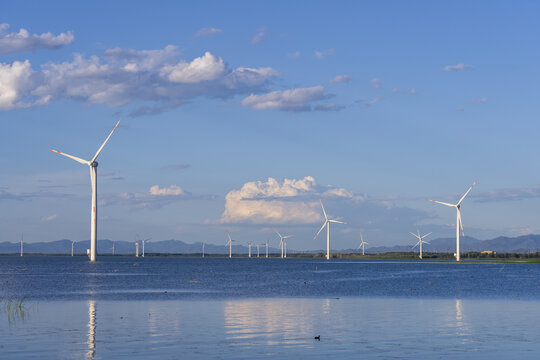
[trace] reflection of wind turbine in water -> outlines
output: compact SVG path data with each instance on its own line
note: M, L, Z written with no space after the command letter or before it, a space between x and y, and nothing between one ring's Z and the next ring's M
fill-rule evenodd
M231 238L229 232L228 235L228 241L226 245L225 244L225 248L228 244L229 248L229 258L232 258L232 242L236 241Z
M280 238L281 254L281 258L282 258L286 257L286 241L283 241L286 239L292 237L292 235L289 235L283 236L278 232L276 230L276 233L279 237ZM284 253L284 247L285 249L285 256Z
M360 233L361 242L357 248L357 251L361 246L362 248L362 254L364 257L365 253L365 245L366 245L370 244L364 241L362 233Z
M422 245L423 243L427 244L431 244L430 243L423 240L426 237L431 234L431 232L427 234L423 235L420 235L419 230L417 230L417 234L415 234L411 232L409 233L418 239L418 242L413 246L413 250L416 246L419 246L419 258L422 259L423 254Z
M320 202L323 212L325 219L325 221L320 229L315 236L314 239L315 240L319 234L324 228L326 225L327 231L327 250L326 259L329 260L330 258L330 223L333 223L346 224L346 222L336 221L338 220L332 220L328 218L321 200L320 201Z
M52 151L72 159L82 164L88 165L90 169L91 185L92 190L91 211L91 233L90 246L91 244L90 253L90 259L93 263L96 259L97 247L96 241L97 237L97 165L98 167L97 159L100 153L116 129L121 120L120 119L104 142L101 146L97 151L93 158L89 161L70 155L61 152L56 150L50 149Z
M88 336L87 345L88 343L87 359L94 359L95 351L95 346L96 324L96 300L90 300L88 304L89 306L89 313L88 332Z
M456 261L460 261L460 227L464 237L463 224L462 226L460 207L461 202L462 202L475 185L477 181L475 181L464 195L460 199L457 204L453 204L432 200L428 199L428 201L441 204L447 206L455 208L457 213L456 228Z

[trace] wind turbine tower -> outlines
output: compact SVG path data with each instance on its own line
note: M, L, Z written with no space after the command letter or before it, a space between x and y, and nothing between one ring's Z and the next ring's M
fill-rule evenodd
M423 243L428 244L430 243L423 240L423 239L429 235L431 234L431 232L427 234L423 235L420 235L419 230L417 230L417 234L415 234L411 232L409 233L418 239L418 242L413 246L413 250L416 246L419 246L419 258L422 259L423 253L422 245Z
M72 159L82 164L88 165L90 169L90 175L92 192L91 209L91 237L90 241L91 245L90 252L90 261L94 262L96 260L97 248L96 240L97 238L97 165L98 167L97 159L100 153L118 126L121 120L121 118L112 130L109 135L91 160L89 161L70 155L61 152L56 150L50 149L52 151Z
M462 202L475 185L476 180L467 191L460 199L457 204L453 204L427 199L429 201L447 206L455 208L457 216L456 221L456 261L460 262L460 228L463 235L464 235L463 227L461 217L460 206Z
M23 254L23 234L21 234L20 249L20 255L22 258Z
M250 242L248 242L248 257L251 258L251 247L252 243Z
M74 254L74 245L75 241L72 241L71 251L71 255L73 258Z
M264 257L268 258L268 241L267 239L265 244L266 246L266 256Z
M320 202L323 212L325 219L325 221L320 229L315 236L314 239L315 240L319 234L324 228L326 225L327 231L327 250L326 259L329 260L330 258L330 223L348 224L345 222L343 222L335 220L329 219L326 213L323 205L321 199Z
M228 244L229 248L229 258L232 258L232 242L236 241L231 238L229 232L228 235L228 241L226 245L225 244L225 248Z
M362 248L362 254L364 257L365 253L365 245L366 245L370 244L364 241L362 233L360 233L361 242L357 248L357 251L361 246Z
M203 241L202 248L202 256L204 259L205 255L205 244Z
M139 257L139 242L137 241L136 240L135 245L136 251L135 256L138 257Z
M292 237L292 235L289 235L283 236L278 232L276 230L276 233L279 237L280 238L281 254L281 258L287 257L286 256L286 251L284 255L284 251L286 244L285 239ZM267 247L268 249L268 244Z
M144 259L145 255L145 242L151 240L151 238L146 239L142 240L142 256Z

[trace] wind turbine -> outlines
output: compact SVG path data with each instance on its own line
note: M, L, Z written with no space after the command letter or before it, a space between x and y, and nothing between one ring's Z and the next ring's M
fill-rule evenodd
M423 241L424 238L431 234L431 232L422 236L421 234L420 236L419 230L417 230L417 234L410 232L410 234L417 238L419 240L413 247L413 249L417 246L419 245L419 249L420 253L419 254L419 258L422 259L423 250L422 249L422 245L423 243L427 244L431 244L429 242Z
M138 257L139 257L139 243L137 240L135 243L136 251L135 256Z
M230 250L229 254L229 258L232 258L232 242L237 241L232 239L231 238L229 232L228 234L228 241L226 245L225 244L225 248L228 244L229 246L229 250Z
M280 238L281 254L281 258L284 258L284 247L286 246L286 242L284 240L293 236L291 235L282 236L279 232L276 231L276 233ZM286 258L286 253L285 256Z
M357 248L357 251L361 246L362 248L362 254L364 257L365 253L365 245L366 245L370 244L364 241L362 233L360 233L361 242Z
M71 254L72 258L74 255L74 245L75 241L72 241Z
M260 255L259 248L260 244L255 245L257 246L257 258L259 258L259 253Z
M252 243L250 242L248 242L248 257L251 258L251 247Z
M204 259L205 255L205 244L203 241L202 248L202 256Z
M22 258L23 254L23 234L21 234L20 249L20 255Z
M115 245L113 241L112 246L112 256L116 255L115 254Z
M145 242L151 240L151 238L146 239L142 240L142 257L145 257Z
M460 206L462 202L475 185L477 181L475 181L464 195L460 199L457 204L453 204L432 200L428 199L428 201L441 204L447 206L455 208L457 213L456 228L456 261L460 262L460 228L464 237L463 225L461 219Z
M266 256L264 257L268 258L268 244L269 246L268 241L267 239L265 244L266 246Z
M98 167L97 159L100 153L118 126L121 120L121 118L112 130L109 135L91 160L89 161L70 155L61 152L56 150L50 149L52 151L72 159L82 164L88 165L90 169L90 174L92 191L91 210L91 238L90 261L94 262L96 260L97 246L96 242L97 234L97 165Z
M329 260L330 258L330 223L348 224L346 222L336 221L338 220L333 220L328 218L321 200L320 199L320 203L325 217L325 221L320 229L315 236L314 239L315 240L319 234L324 228L326 225L327 229L327 250L326 259Z

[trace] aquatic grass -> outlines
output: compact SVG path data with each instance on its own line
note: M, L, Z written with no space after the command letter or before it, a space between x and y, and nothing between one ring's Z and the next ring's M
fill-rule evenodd
M1 312L5 312L7 315L8 322L11 323L15 321L20 320L24 321L27 315L26 306L27 302L25 296L20 298L12 298L6 299L0 298L0 308Z

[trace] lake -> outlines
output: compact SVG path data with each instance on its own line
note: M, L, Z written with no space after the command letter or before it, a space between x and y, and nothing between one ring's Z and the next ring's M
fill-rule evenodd
M177 358L200 359L307 358L382 359L437 358L454 359L477 358L505 358L536 359L540 350L540 266L532 264L465 263L417 261L383 261L257 258L100 257L96 263L91 263L84 257L0 257L0 295L3 299L0 314L0 358L89 359ZM24 298L22 311L13 310L15 300Z

